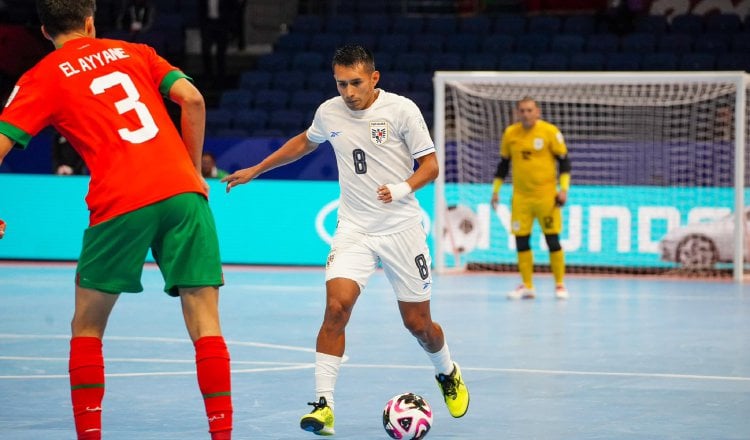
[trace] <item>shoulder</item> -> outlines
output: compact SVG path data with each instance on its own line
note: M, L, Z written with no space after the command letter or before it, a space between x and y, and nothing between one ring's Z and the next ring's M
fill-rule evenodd
M552 133L556 133L560 131L558 127L555 125L545 120L540 120L536 122L539 124L540 128L547 132Z

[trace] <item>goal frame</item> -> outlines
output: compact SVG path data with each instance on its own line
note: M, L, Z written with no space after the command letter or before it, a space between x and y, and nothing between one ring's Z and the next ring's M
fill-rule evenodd
M434 116L433 135L441 172L435 181L434 190L434 253L433 260L435 273L447 273L451 271L445 264L445 245L442 238L446 220L443 215L447 209L445 194L446 183L444 170L445 166L446 127L445 120L446 84L451 81L498 82L505 84L582 84L638 84L642 83L659 84L715 82L734 83L736 88L734 122L734 233L736 238L733 251L733 268L732 277L735 282L742 282L744 278L744 245L745 241L744 218L745 202L744 198L746 127L746 97L750 80L750 75L742 71L663 72L515 72L493 71L436 71L433 78L434 94Z

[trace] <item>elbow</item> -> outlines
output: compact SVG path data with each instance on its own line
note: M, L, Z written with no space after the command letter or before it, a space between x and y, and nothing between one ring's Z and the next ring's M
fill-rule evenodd
M185 98L182 103L183 108L188 108L194 110L205 111L206 106L204 97L197 89L192 93L188 94Z

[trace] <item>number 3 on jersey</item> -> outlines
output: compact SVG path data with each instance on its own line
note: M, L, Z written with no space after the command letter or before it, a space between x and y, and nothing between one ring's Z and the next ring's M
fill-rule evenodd
M116 102L115 107L119 114L124 114L129 111L135 111L140 121L141 127L135 130L130 130L126 128L119 129L118 133L122 139L135 144L143 143L155 137L159 130L151 114L145 104L139 101L140 95L135 85L127 74L120 72L112 72L112 73L96 78L91 82L90 87L91 91L96 95L104 93L109 89L116 86L120 86L126 92L126 97Z

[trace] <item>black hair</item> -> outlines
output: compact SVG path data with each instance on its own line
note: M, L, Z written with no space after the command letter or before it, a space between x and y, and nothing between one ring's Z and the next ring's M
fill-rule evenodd
M370 71L375 71L375 62L373 53L369 50L359 45L345 45L335 50L335 52L332 60L332 67L335 67L336 65L350 67L362 64Z
M41 23L50 37L56 37L57 35L83 29L86 18L95 14L96 4L96 0L36 0L37 12Z

